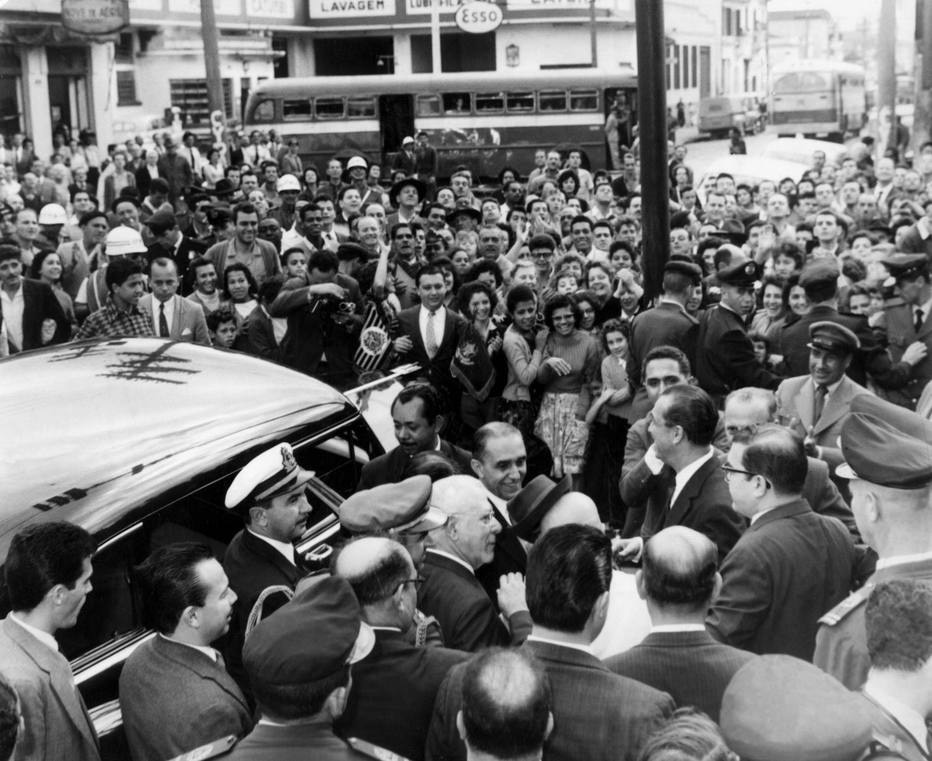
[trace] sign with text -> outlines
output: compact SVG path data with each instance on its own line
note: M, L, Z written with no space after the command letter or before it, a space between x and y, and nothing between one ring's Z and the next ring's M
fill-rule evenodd
M295 14L295 8L292 0L245 0L247 18L265 18L288 19L294 18Z
M481 34L488 33L498 28L503 20L503 12L495 3L482 0L475 0L462 5L455 13L455 23L460 29L468 33Z
M242 6L240 0L214 0L214 5L215 13L219 15L238 16L242 15ZM200 0L168 0L168 8L169 12L200 14Z
M396 12L396 0L310 0L309 10L310 18L316 20L325 20L336 19L347 20L386 16L394 16Z
M508 11L535 12L557 10L584 10L588 12L590 5L590 0L507 0ZM595 8L604 11L611 10L617 12L630 5L630 0L595 0Z
M439 6L439 12L442 14L453 14L469 0L406 0L406 13L409 15L426 15L431 13L432 7L432 2L437 2Z
M61 9L62 24L67 30L90 36L112 34L125 28L129 23L129 8L127 0L62 0Z

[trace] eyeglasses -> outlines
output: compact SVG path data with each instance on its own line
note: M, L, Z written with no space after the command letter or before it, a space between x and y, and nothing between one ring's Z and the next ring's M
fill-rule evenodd
M732 474L741 474L750 477L760 475L740 468L736 468L728 465L721 465L726 482L730 481Z

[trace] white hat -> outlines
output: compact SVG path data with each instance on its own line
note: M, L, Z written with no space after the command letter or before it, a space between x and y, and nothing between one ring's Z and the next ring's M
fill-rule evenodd
M267 502L277 496L291 492L304 485L315 476L313 472L305 470L298 465L294 457L292 447L286 443L281 443L265 451L254 458L238 473L226 492L225 503L226 508L234 508L242 504L248 499L254 503Z
M276 184L276 188L277 192L291 191L300 192L301 188L299 181L294 175L289 173L279 177Z
M137 253L146 253L147 249L139 232L125 225L121 225L108 232L105 243L106 254L109 256L122 256Z
M354 168L360 168L367 169L368 165L366 159L361 156L356 155L349 158L346 167L347 171L348 171Z
M61 205L54 203L49 203L42 207L38 216L38 224L43 225L62 225L67 224L68 219L66 211Z
M405 145L409 143L414 143L415 141L413 137L409 136L405 136L402 141L402 145Z

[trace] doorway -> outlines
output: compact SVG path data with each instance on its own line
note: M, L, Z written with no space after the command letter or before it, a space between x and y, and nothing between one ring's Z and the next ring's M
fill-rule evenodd
M413 136L414 130L413 96L406 94L379 95L379 116L382 154L386 161L400 150L402 139L406 136Z

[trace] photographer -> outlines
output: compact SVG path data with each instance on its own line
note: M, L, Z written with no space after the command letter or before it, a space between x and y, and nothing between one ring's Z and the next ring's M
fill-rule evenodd
M324 250L312 253L307 264L307 272L288 279L269 309L271 317L288 317L288 331L282 346L283 363L341 389L348 389L357 382L352 360L358 343L364 309L364 303L357 281L351 277L338 273L338 257L330 251Z

